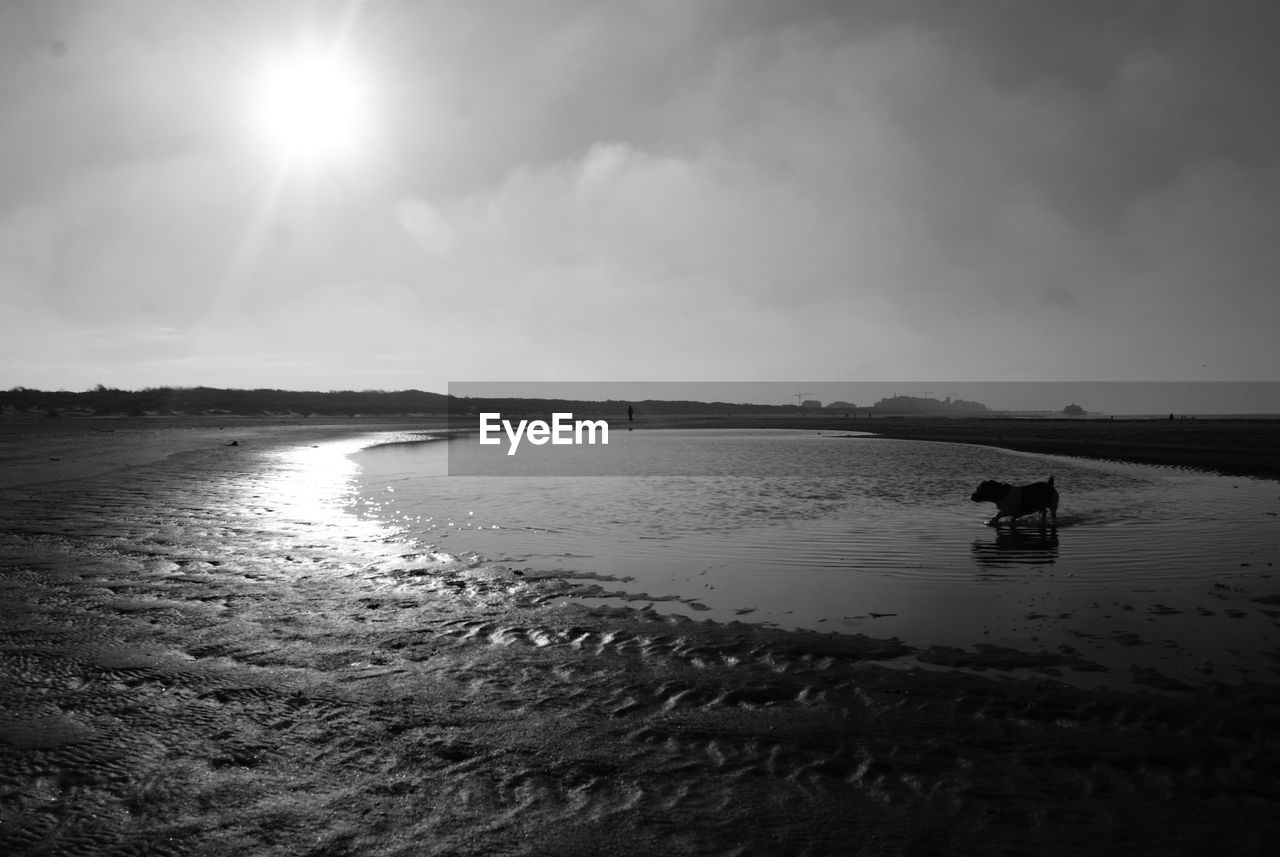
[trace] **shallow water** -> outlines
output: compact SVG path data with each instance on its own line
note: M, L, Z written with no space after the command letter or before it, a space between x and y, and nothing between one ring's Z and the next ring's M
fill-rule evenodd
M1017 453L983 447L792 431L654 430L613 436L608 470L625 476L457 476L459 456L474 439L383 444L358 453L361 514L391 524L409 538L470 562L499 562L528 573L603 579L600 602L712 619L898 637L913 645L971 647L976 643L1073 654L1107 667L1111 676L1078 674L1082 682L1128 679L1130 667L1154 668L1185 681L1259 679L1271 673L1280 604L1254 600L1280 594L1274 566L1280 558L1280 485L1157 467ZM1057 527L1041 528L1035 519L994 528L983 525L994 509L967 499L979 480L990 477L1021 485L1053 473L1062 496ZM559 470L582 448L560 449ZM596 472L598 459L583 455L583 471Z

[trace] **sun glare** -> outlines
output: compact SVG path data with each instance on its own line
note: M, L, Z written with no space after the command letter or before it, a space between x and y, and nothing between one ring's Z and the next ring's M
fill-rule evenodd
M273 154L290 165L314 165L348 159L358 154L369 132L368 87L356 68L340 58L313 50L283 58L265 67L256 85L253 122Z

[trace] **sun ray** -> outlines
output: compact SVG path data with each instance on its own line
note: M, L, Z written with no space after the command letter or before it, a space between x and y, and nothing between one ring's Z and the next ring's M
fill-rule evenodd
M253 210L229 261L210 312L211 319L241 311L241 301L266 250L269 236L279 215L289 180L301 171L333 167L355 158L369 141L372 120L370 83L350 54L349 43L365 0L350 0L328 40L313 38L262 61L250 82L249 119L252 130L274 159L273 169L258 205Z
M239 314L240 297L247 291L251 276L263 253L267 237L277 216L287 178L287 171L283 168L275 172L265 189L261 201L250 217L240 241L232 255L209 314L210 319L217 321L226 313Z

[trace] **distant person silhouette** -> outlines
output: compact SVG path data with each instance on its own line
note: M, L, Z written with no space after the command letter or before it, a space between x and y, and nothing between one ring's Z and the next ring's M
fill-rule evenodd
M627 410L629 422L633 420L634 416L634 412L633 407L629 405Z

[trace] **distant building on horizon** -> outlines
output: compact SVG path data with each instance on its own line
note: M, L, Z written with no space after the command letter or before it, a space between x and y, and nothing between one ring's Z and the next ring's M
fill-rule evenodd
M873 415L910 415L914 414L953 415L983 413L989 410L985 404L979 402L960 399L953 399L949 396L944 400L928 397L918 397L898 395L891 397L883 398L874 404L871 409Z

